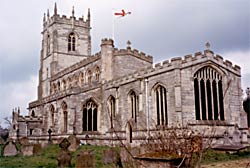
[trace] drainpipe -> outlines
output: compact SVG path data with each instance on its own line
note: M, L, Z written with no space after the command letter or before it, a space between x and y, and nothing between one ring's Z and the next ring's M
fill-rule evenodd
M145 92L146 96L146 108L147 122L147 139L148 139L150 134L149 133L149 110L148 95L148 78L146 78L145 81L145 90L146 94Z

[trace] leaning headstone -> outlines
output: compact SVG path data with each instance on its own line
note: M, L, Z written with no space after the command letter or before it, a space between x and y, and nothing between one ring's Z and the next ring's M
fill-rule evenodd
M28 145L22 145L21 151L23 156L33 156L34 146L30 144L31 145L26 144Z
M75 168L95 168L95 156L93 152L91 151L82 151L81 153L76 156L76 161Z
M71 165L71 156L69 151L68 148L70 145L69 141L67 140L69 139L64 138L59 145L60 149L61 148L60 150L57 158L58 162L58 166L59 168L70 167Z
M74 135L70 135L68 138L68 140L70 143L70 145L68 149L70 150L68 151L76 151L78 148L80 144L80 142L78 138Z
M15 156L19 153L18 152L16 145L13 141L8 141L4 147L3 148L3 156Z

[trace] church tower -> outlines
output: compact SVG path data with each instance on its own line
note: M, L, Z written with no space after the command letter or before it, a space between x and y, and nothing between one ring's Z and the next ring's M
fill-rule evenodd
M40 60L39 80L38 93L38 99L49 96L50 94L50 82L51 77L66 68L86 58L91 55L91 42L90 29L91 31L90 22L90 10L88 10L88 14L86 19L82 18L76 19L74 10L74 6L72 10L72 14L69 18L64 15L60 16L57 12L57 6L55 2L53 17L52 15L50 18L49 9L47 12L47 17L44 13L43 23L42 40L42 46Z

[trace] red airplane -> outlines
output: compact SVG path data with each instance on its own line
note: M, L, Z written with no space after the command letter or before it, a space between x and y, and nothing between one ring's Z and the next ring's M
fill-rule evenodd
M122 9L121 12L117 12L113 14L124 17L125 15L130 14L132 13L130 12L124 12L126 11Z

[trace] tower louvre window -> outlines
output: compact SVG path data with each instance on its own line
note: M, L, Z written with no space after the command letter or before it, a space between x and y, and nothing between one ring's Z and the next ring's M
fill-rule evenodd
M197 71L194 75L194 83L195 105L195 110L196 120L225 120L224 115L224 109L223 94L222 77L217 71L212 68L207 66L208 67L204 67Z
M75 47L76 39L75 35L73 32L69 34L68 39L68 51L75 51Z

